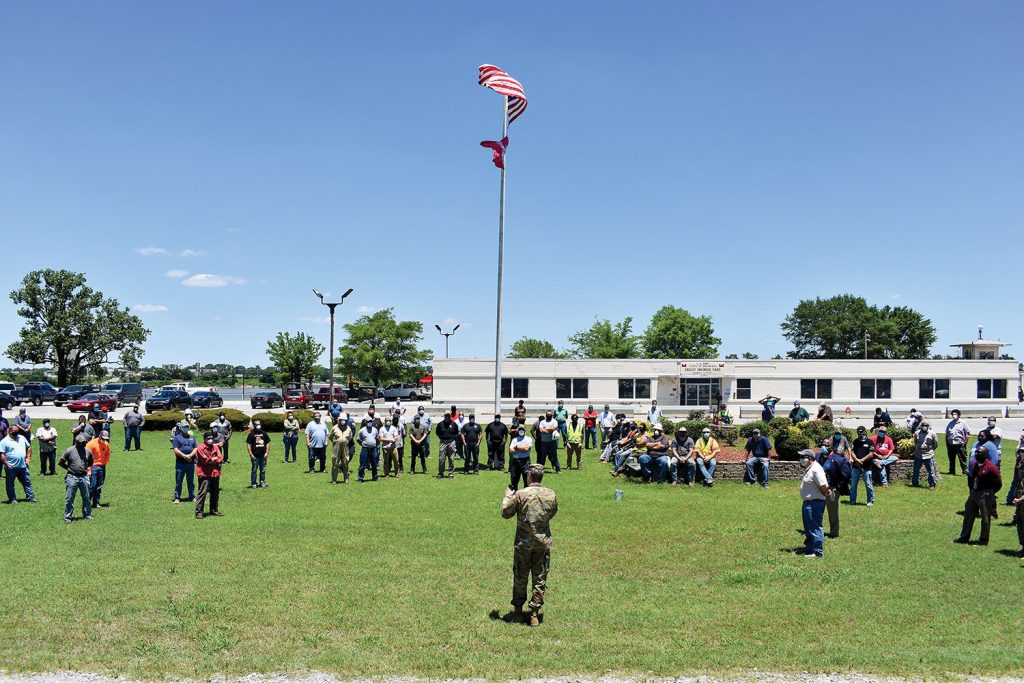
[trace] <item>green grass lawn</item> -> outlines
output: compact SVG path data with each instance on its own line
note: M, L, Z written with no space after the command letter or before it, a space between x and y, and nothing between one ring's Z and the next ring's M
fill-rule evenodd
M96 511L94 521L62 524L63 477L33 477L40 505L0 506L0 536L7 559L4 581L5 670L16 672L74 670L151 678L319 670L349 677L414 675L499 678L610 673L665 675L700 672L845 670L919 676L1024 672L1024 573L1014 530L996 524L988 548L951 544L960 529L965 479L945 477L935 492L900 485L878 490L875 508L842 506L842 538L826 541L826 559L813 562L788 551L802 543L796 482L775 482L768 491L725 482L712 489L637 485L613 479L589 452L583 470L545 477L560 499L544 624L534 629L497 618L509 610L513 524L498 513L507 475L490 473L444 481L417 475L371 484L330 487L328 475L305 475L303 451L297 464L284 465L279 439L270 460L267 490L247 490L249 469L239 441L225 470L221 506L225 517L195 521L191 505L172 506L173 464L165 433L145 433L143 453L123 454L118 433L103 497L112 507ZM57 423L64 449L70 424ZM624 501L613 501L616 487L625 489ZM1006 522L1011 510L1002 506L1000 522ZM436 467L436 446L427 467Z

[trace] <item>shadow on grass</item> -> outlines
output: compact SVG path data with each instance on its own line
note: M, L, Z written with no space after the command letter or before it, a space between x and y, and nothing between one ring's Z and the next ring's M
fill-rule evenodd
M1020 558L1020 551L1016 550L1008 549L999 549L995 551L998 554L1009 557L1016 558Z
M529 611L518 615L513 611L509 611L502 615L498 610L492 610L488 616L492 621L496 621L500 620L506 623L516 625L525 626L529 627ZM537 618L542 625L545 619L542 611Z

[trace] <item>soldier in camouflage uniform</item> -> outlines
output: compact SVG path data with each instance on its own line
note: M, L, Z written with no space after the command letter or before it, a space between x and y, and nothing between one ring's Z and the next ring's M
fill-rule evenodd
M516 516L518 521L514 547L513 574L514 579L512 603L518 618L522 618L523 606L527 598L527 586L531 573L533 577L530 626L539 625L539 610L543 604L549 566L552 540L549 522L557 514L557 499L554 491L540 485L545 471L543 465L533 464L527 472L528 486L517 491L507 487L501 508L502 516L507 519Z

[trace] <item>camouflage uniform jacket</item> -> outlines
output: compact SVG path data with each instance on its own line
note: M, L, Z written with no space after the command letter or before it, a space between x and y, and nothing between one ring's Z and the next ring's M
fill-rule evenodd
M530 485L511 494L507 494L502 502L501 513L504 518L517 517L518 521L515 542L517 546L522 545L537 547L549 547L551 540L550 520L557 514L557 499L554 491L539 485Z

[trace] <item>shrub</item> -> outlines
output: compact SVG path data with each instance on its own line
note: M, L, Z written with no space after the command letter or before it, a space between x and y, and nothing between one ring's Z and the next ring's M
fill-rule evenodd
M782 416L771 418L767 425L767 435L773 438L780 434L783 430L793 426L793 422L788 417Z
M812 443L816 447L820 445L823 441L827 439L831 440L835 430L836 426L833 422L822 420L815 420L800 423L797 427Z
M209 429L212 423L219 418L219 414L223 412L226 418L231 424L234 431L244 431L248 429L250 420L249 416L238 410L227 408L201 411L201 415L197 422L197 426L204 431Z
M254 414L251 419L259 419L264 430L268 432L283 432L283 425L286 415L281 413L265 412ZM293 414L299 422L301 427L304 428L308 422L312 420L313 411L309 410L292 410Z
M663 428L663 432L668 435L674 435L675 431L683 422L676 422L670 419L664 417L659 421Z
M759 429L762 434L770 436L768 423L760 420L756 420L739 425L738 429L740 437L748 439L751 437L754 429Z
M145 423L141 428L145 431L169 431L184 417L181 411L166 410L168 411L158 411L145 416Z
M710 426L708 422L701 420L685 420L677 424L677 428L680 426L685 427L689 436L695 439L699 438L703 429Z
M798 452L803 449L808 448L812 446L810 439L800 428L796 427L790 426L776 436L774 443L774 449L782 460L794 460L798 459Z
M727 445L732 446L736 444L740 436L738 427L734 425L721 425L717 427L717 435L720 441L724 441Z
M694 421L704 421L707 419L707 415L706 411L702 410L692 410L688 412L687 420Z
M902 439L897 442L896 449L898 455L902 458L909 458L913 457L915 449L915 444L914 439L910 438Z
M890 426L887 430L887 435L893 440L894 445L904 440L909 440L913 441L914 435L909 429L904 427Z

